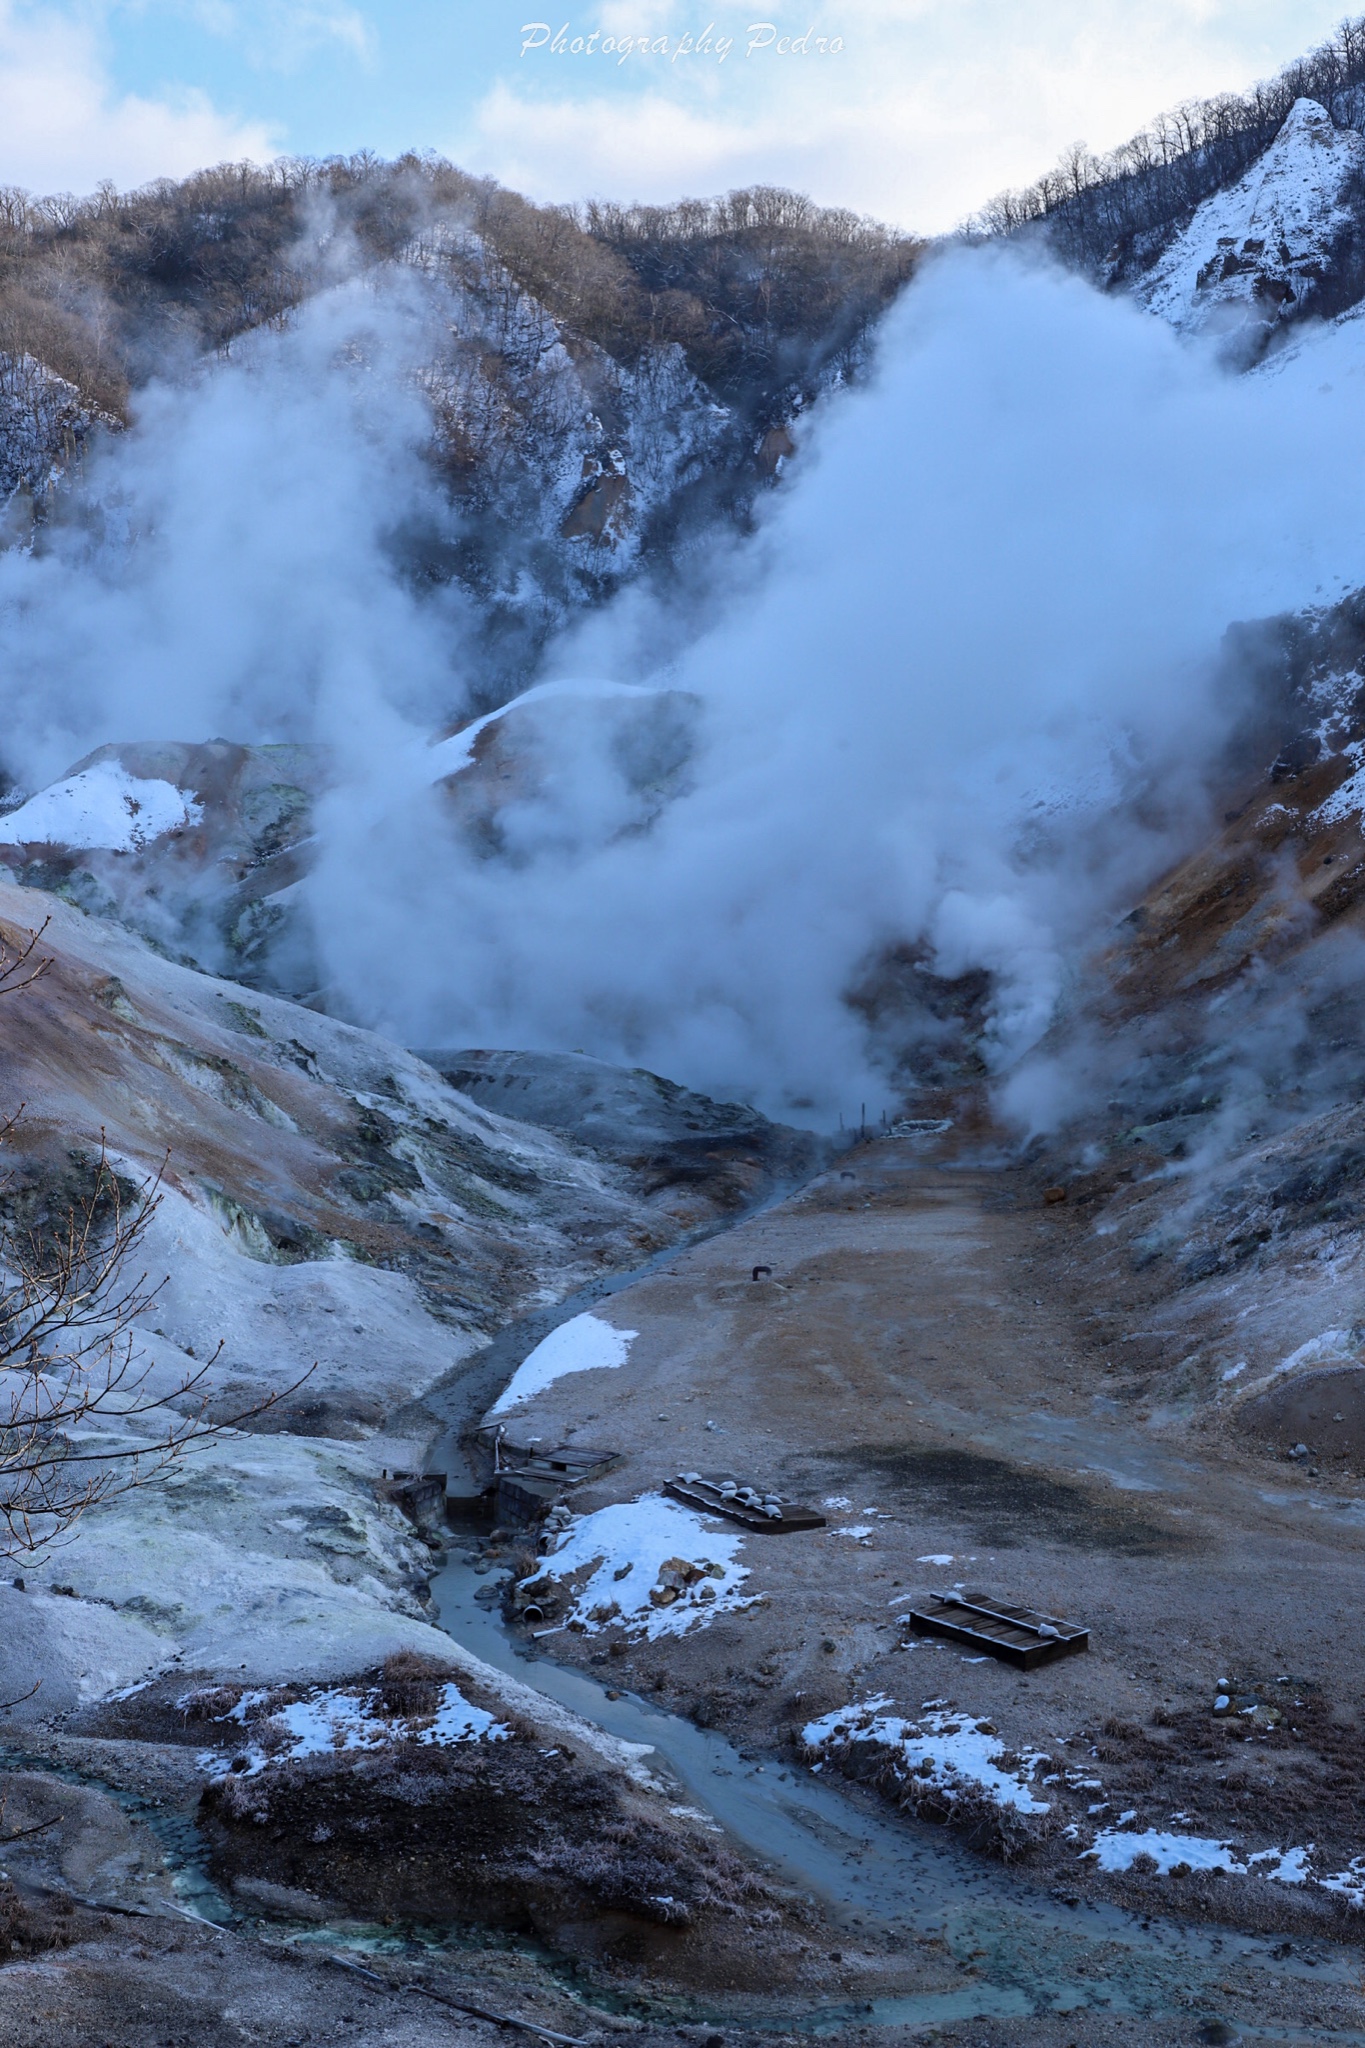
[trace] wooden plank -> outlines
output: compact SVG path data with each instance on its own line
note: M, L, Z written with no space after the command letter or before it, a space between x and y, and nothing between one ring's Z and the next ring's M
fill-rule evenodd
M1059 1657L1088 1650L1089 1631L1024 1608L990 1609L981 1604L954 1599L945 1601L930 1610L911 1610L909 1618L915 1634L939 1636L968 1645L1027 1671ZM1057 1634L1042 1635L1040 1625L1044 1623Z
M675 1479L664 1482L663 1492L675 1500L708 1514L719 1515L740 1523L746 1528L763 1533L789 1533L826 1527L826 1518L811 1509L784 1503L780 1518L770 1517L760 1510L756 1511L732 1499L723 1498L714 1482L701 1481L693 1483Z

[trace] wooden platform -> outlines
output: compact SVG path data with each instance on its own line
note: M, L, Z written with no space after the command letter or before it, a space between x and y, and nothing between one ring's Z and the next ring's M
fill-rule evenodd
M779 1515L770 1515L761 1508L754 1508L722 1493L721 1488L731 1481L729 1475L704 1476L689 1474L676 1477L664 1483L663 1492L674 1500L705 1513L723 1516L759 1533L789 1533L826 1527L826 1518L812 1509L781 1501Z
M1089 1630L1032 1609L1010 1606L987 1606L953 1596L935 1596L932 1609L911 1611L908 1618L914 1633L944 1637L1027 1670L1057 1658L1089 1650Z
M622 1461L620 1453L604 1446L562 1445L546 1449L538 1445L524 1446L501 1439L497 1441L496 1470L490 1482L496 1521L519 1525L537 1522L568 1493L616 1468ZM489 1447L485 1432L485 1449Z

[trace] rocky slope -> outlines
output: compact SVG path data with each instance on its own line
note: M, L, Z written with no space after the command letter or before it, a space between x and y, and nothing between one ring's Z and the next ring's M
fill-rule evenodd
M424 586L454 584L466 595L485 707L514 693L551 630L642 569L667 574L676 545L717 519L747 524L755 494L771 483L794 446L789 426L804 407L866 360L868 329L912 268L919 246L906 237L767 187L678 211L544 208L436 160L363 158L223 169L136 193L46 201L7 191L0 203L0 544L32 545L49 520L69 517L83 449L120 430L152 380L196 374L215 353L249 358L254 340L349 274L399 301L426 324L410 377L431 424L426 457L448 507L444 519L415 515L397 543L410 574Z
M44 1674L42 1697L23 1711L44 1717L166 1667L245 1673L254 1681L324 1675L366 1665L396 1649L433 1646L420 1601L426 1552L377 1484L383 1469L417 1466L436 1421L421 1405L428 1388L457 1376L510 1317L669 1244L736 1202L733 1164L686 1159L651 1178L525 1119L513 1121L455 1092L431 1066L367 1034L169 963L112 924L6 884L0 902L7 942L43 924L44 975L1 1007L6 1099L25 1111L9 1142L8 1227L54 1227L85 1186L102 1144L130 1189L162 1172L160 1202L141 1250L157 1293L131 1334L149 1389L167 1391L206 1362L210 1414L235 1414L270 1394L283 1395L246 1436L230 1431L151 1488L92 1511L70 1545L25 1570L26 1592L5 1595L4 1697ZM770 1168L751 1152L743 1193L758 1192Z
M1135 286L1143 301L1182 332L1211 328L1248 351L1246 328L1263 329L1290 316L1323 280L1360 204L1360 173L1365 164L1365 136L1335 126L1325 109L1309 99L1296 101L1274 142L1236 184L1207 198Z
M1365 1469L1361 1316L1365 1306L1365 1246L1357 1187L1365 1043L1358 1017L1365 891L1361 597L1296 616L1231 625L1223 648L1227 690L1242 707L1227 755L1208 767L1209 807L1218 827L1138 900L1086 967L1036 1057L1074 1104L1068 1128L1034 1145L1036 1193L1051 1184L1095 1293L1095 1329L1122 1359L1121 1397L1148 1415L1230 1436L1279 1462L1292 1453L1342 1477ZM1345 97L1335 111L1299 96L1266 146L1199 201L1146 232L1143 258L1116 264L1113 280L1182 332L1218 340L1254 379L1352 382L1365 368L1354 249L1364 211L1358 100ZM888 960L860 994L872 1025L894 1043L897 1002L925 1004L943 1023L933 1065L921 1065L912 1107L990 1130L980 1046L988 983L972 977L935 990L920 961Z

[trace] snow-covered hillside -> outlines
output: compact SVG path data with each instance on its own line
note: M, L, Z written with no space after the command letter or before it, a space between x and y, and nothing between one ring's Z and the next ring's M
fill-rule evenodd
M1182 331L1209 329L1231 333L1246 327L1270 325L1292 314L1308 287L1320 280L1331 261L1334 245L1353 217L1350 189L1365 163L1365 136L1335 126L1323 106L1300 98L1269 148L1239 182L1205 200L1138 287L1149 308Z
M512 277L472 227L437 222L401 251L400 263L430 281L447 337L418 375L432 409L440 463L467 480L470 501L520 526L523 536L554 547L568 571L619 572L635 558L648 519L721 453L729 416L697 382L677 345L646 349L631 369L615 361L599 345L573 334Z
M96 426L113 424L83 402L76 388L26 351L15 354L0 353L0 544L27 537L34 503L75 460Z

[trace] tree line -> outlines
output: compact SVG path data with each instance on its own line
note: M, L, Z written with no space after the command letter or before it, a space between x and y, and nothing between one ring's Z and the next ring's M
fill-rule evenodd
M1247 92L1192 100L1161 115L1116 149L1097 155L1078 142L1065 151L1056 166L1026 188L1000 193L967 224L970 235L996 237L1042 232L1061 259L1110 285L1125 282L1152 262L1174 228L1182 227L1203 199L1238 179L1273 140L1297 99L1309 98L1323 105L1337 126L1365 129L1365 16L1343 20L1323 44Z
M920 249L912 239L841 210L819 208L801 195L764 187L670 207L538 205L488 179L473 177L437 156L410 154L389 162L365 152L345 157L224 165L122 194L106 182L91 196L34 195L0 187L0 357L32 357L72 385L93 413L120 420L135 386L180 358L226 348L247 330L281 321L332 273L322 247L347 234L360 265L391 259L435 220L455 221L479 234L512 279L573 331L627 365L652 345L678 343L695 374L720 397L766 424L858 341L909 274Z

